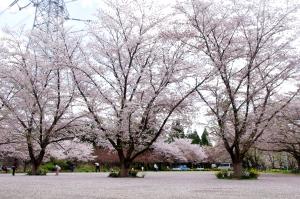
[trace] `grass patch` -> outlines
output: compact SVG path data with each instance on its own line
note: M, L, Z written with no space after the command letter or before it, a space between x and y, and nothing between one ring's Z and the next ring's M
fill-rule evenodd
M95 172L95 166L94 166L90 164L80 164L82 165L78 165L75 169L75 172Z
M269 169L267 170L262 171L265 173L282 174L300 174L300 170L294 169L290 170L284 169Z

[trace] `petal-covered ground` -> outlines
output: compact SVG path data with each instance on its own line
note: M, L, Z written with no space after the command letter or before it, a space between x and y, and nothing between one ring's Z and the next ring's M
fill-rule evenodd
M232 198L236 199L245 198L253 199L257 198L262 199L270 198L291 199L300 198L300 176L293 175L267 174L262 175L258 180L219 180L210 172L146 172L145 178L108 178L106 173L62 173L58 176L51 174L44 176L27 176L20 174L13 176L6 174L0 174L0 199L119 199L155 199L159 198L166 199L199 199L203 198L208 199L219 199Z

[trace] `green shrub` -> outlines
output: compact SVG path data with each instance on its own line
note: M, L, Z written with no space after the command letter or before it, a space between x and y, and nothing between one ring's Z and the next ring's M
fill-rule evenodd
M136 170L130 170L129 172L129 176L133 177L137 177L138 171Z
M94 172L95 171L95 167L93 165L87 164L81 164L83 165L78 165L75 169L76 172Z
M259 172L255 169L249 169L251 170L247 170L243 172L243 174L241 178L244 179L257 179L259 175Z
M119 177L119 171L115 171L113 170L109 173L108 177Z
M35 175L47 175L47 170L43 169L39 169ZM29 170L27 173L27 175L33 175L32 172L32 170Z
M144 174L138 175L139 174L137 170L130 170L129 173L129 177L140 178L144 178L145 175ZM111 170L108 176L109 177L119 177L120 175L120 174L119 170Z
M110 168L108 165L100 165L100 171L105 172L110 172L111 169ZM114 170L115 170L115 169L114 168Z
M43 170L50 171L54 171L55 169L55 164L52 162L48 162L46 163L40 166L42 167L39 167Z
M221 170L217 172L215 173L217 174L215 174L218 179L231 179L233 176L233 172L228 170Z
M249 175L250 179L257 179L259 176L260 175L258 170L254 169L250 169L249 171Z
M54 161L50 161L55 165L59 165L60 166L62 171L66 171L69 170L69 165L67 161L68 160L52 160Z
M241 178L242 179L257 179L259 175L259 172L255 169L248 169L250 170L245 170L242 175ZM226 170L222 170L220 171L219 171L215 174L218 179L232 179L234 178L233 173L233 171Z
M296 174L300 174L300 169L293 169L291 172L291 173Z

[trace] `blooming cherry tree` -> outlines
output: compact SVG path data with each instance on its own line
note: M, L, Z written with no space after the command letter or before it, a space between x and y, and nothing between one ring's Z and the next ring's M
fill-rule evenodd
M204 76L199 82L194 80L195 73L194 66L188 62L187 55L189 51L182 42L169 42L161 32L167 24L166 16L157 15L158 10L145 2L137 1L117 1L114 3L110 2L104 10L100 10L97 22L90 27L90 42L82 51L85 59L81 66L73 69L73 77L90 117L96 124L100 135L111 144L118 154L121 166L120 176L127 176L132 161L147 150L170 125L170 120L186 107L184 100L190 96L202 83L208 77Z
M75 129L79 124L79 117L73 114L72 106L76 98L76 87L70 80L72 80L69 67L72 63L74 53L77 47L77 42L71 41L71 37L67 36L64 30L55 33L55 37L43 32L34 32L27 37L23 32L19 33L9 32L7 37L2 41L3 50L1 54L2 63L0 67L0 94L1 114L2 118L0 122L1 131L8 133L8 142L16 142L25 144L31 161L33 174L36 173L47 151L47 146L67 139L73 139L75 135Z
M263 134L274 118L291 100L299 90L291 93L285 92L284 86L292 79L299 63L299 58L296 51L292 47L292 43L295 38L295 32L292 28L292 16L295 10L295 6L278 6L270 1L260 0L252 2L244 1L222 1L222 5L218 0L214 3L200 0L192 0L178 5L179 16L185 17L187 26L177 30L177 36L179 40L185 42L199 52L199 56L207 60L207 64L211 66L215 74L214 79L208 82L197 91L202 102L208 107L215 133L222 141L233 162L235 177L240 178L242 174L242 161L246 153Z

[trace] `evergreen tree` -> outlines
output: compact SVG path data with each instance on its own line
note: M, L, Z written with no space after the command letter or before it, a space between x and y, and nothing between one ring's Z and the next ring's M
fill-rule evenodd
M181 125L179 120L176 120L172 125L171 134L170 132L169 137L167 141L168 143L169 141L169 143L174 141L174 139L181 139L185 138L184 129L182 125Z
M201 140L196 130L194 130L193 133L189 133L187 136L187 138L191 139L191 141L192 139L191 144L197 144L201 145Z
M207 129L205 128L201 136L201 145L204 146L211 146L212 145L209 140L209 135Z

